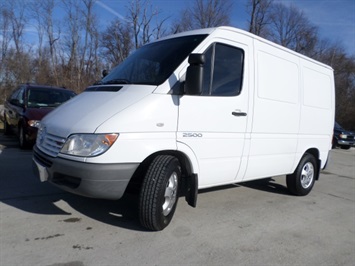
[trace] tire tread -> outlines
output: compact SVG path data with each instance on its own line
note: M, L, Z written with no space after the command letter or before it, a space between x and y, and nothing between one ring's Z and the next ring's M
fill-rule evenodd
M169 167L174 161L179 162L174 156L168 155L159 155L153 160L148 169L144 178L140 195L139 206L139 213L140 221L143 226L147 228L156 231L161 230L166 227L160 223L156 217L158 216L160 211L158 202L161 192L159 188L162 186Z

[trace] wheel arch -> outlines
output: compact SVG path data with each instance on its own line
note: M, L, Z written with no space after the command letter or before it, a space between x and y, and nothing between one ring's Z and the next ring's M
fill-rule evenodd
M321 166L320 153L318 149L316 148L308 148L310 149L306 150L300 160L302 159L304 155L308 153L309 154L310 154L316 159L317 165L316 164L317 170L315 178L317 181L319 178Z
M198 175L194 173L194 169L193 164L189 158L186 154L180 151L174 150L165 150L161 151L158 151L150 155L146 158L140 164L133 175L129 183L128 188L131 191L139 191L141 187L145 173L152 162L157 156L162 155L170 155L176 157L179 161L181 167L182 179L182 184L180 187L180 195L185 196L186 200L190 206L196 207L198 184Z

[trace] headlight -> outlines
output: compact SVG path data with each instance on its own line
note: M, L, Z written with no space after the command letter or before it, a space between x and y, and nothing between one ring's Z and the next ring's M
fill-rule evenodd
M28 122L28 126L29 124L32 128L33 127L39 128L40 126L40 121L38 120L29 120Z
M78 156L87 157L97 156L107 151L113 144L116 140L119 134L76 134L70 136L65 143L62 149L61 148L61 153L66 154Z
M347 137L347 135L345 134L340 134L340 138L346 139Z

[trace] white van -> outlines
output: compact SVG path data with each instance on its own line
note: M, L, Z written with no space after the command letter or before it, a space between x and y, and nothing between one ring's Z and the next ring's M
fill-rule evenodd
M196 206L198 189L212 187L287 174L287 185L291 193L298 195L308 195L319 176L319 171L325 167L331 146L334 120L334 81L332 68L244 31L229 27L220 27L186 32L170 36L144 46L134 53L99 82L52 112L42 120L34 150L33 158L35 169L41 181L48 181L65 190L84 196L116 200L122 197L128 187L139 188L139 215L142 225L152 230L162 230L170 223L180 195L184 195L189 205Z

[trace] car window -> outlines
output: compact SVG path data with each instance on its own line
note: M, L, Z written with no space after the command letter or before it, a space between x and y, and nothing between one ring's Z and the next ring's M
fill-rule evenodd
M31 88L28 92L28 98L27 96L28 101L27 103L28 107L54 107L58 106L71 98L75 96L75 94L70 92L70 91L55 90L38 88Z
M223 44L216 43L209 48L205 53L205 60L203 78L203 90L202 95L219 96L235 96L240 94L242 87L244 57L244 50Z
M19 92L16 97L17 101L18 99L19 104L23 105L24 103L24 97L25 89L23 88L22 87L19 91Z
M20 88L16 89L11 95L10 94L9 101L16 99L17 99L18 96L20 91Z
M107 76L103 78L100 84L138 84L159 85L165 81L173 72L204 39L205 39L206 35L194 35L192 36L184 36L155 42L144 46L137 50L123 62L112 70Z

